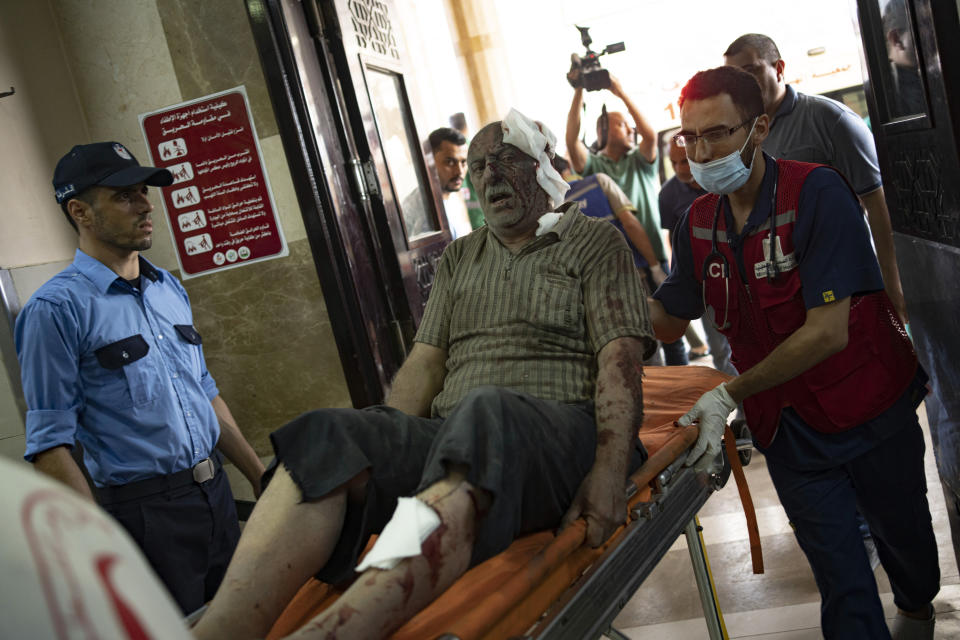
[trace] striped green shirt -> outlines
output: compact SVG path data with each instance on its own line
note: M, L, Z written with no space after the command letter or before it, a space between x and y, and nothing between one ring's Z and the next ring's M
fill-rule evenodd
M433 399L432 415L445 417L472 388L488 385L511 388L539 398L571 403L593 400L597 374L597 353L612 339L629 336L644 340L648 354L656 347L643 288L630 250L613 224L583 216L576 203L567 203L557 210L565 213L551 231L531 241L514 255L485 226L453 242L444 250L416 340L447 350L447 373L442 391Z

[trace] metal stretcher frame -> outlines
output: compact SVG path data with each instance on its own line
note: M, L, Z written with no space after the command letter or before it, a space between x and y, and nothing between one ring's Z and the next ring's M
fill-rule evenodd
M678 459L659 475L657 485L663 487L646 502L642 502L633 509L633 518L616 545L610 547L564 595L526 637L546 640L575 640L620 635L611 625L614 619L672 546L681 533L685 533L711 640L721 640L724 636L722 620L716 604L716 595L710 578L695 516L721 482L718 478L682 467L682 459ZM727 465L721 478L730 473Z
M735 449L726 450L722 473L710 475L682 467L686 451L697 438L697 427L678 428L673 421L705 391L728 377L705 367L652 367L645 369L644 423L639 432L651 456L631 477L627 496L633 518L598 550L583 544L587 525L582 519L555 535L547 531L521 538L498 556L470 570L447 591L392 636L398 640L502 640L506 638L565 638L584 640L605 634L622 638L609 624L681 534L685 532L711 638L718 640L725 637L695 516L714 490L725 482L730 472L728 456L737 457ZM277 638L293 632L337 599L338 590L312 579L300 590L267 637Z

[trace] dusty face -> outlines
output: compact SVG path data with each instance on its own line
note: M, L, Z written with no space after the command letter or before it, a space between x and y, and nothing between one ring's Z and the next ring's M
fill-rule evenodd
M765 110L769 110L776 101L783 76L783 60L772 63L765 60L753 48L744 48L739 54L724 57L725 65L737 67L753 75L757 80L760 86Z
M550 199L536 181L537 161L514 146L503 142L500 122L487 125L472 141L468 155L470 175L488 226L499 238L519 236L536 228L539 217L550 210Z
M669 147L669 157L675 174L678 180L683 183L696 185L690 170L689 163L685 150L671 141Z
M93 205L86 205L91 209L88 228L98 243L117 249L142 251L151 248L153 227L151 214L153 207L148 198L148 188L146 184L140 183L127 187L95 187L96 191Z
M618 112L608 112L608 133L606 149L619 149L628 150L633 148L634 144L634 130L622 113ZM598 137L599 139L600 133L598 128Z
M434 153L435 161L442 189L447 193L458 192L462 187L467 168L467 149L465 145L456 145L445 139Z

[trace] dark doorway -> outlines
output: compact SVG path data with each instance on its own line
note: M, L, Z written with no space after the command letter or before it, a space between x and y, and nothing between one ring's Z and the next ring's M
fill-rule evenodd
M957 3L934 0L859 0L858 7L862 39L869 72L866 94L894 230L898 263L909 313L911 330L920 360L931 377L932 393L928 396L926 407L936 459L950 518L955 550L960 550L960 382L960 287L956 286L960 268L960 164L958 157L960 126L960 28Z
M433 281L435 266L450 237L428 146L416 122L417 106L408 87L411 80L394 8L390 0L247 0L247 6L335 336L354 406L365 406L382 401L392 379L410 347Z

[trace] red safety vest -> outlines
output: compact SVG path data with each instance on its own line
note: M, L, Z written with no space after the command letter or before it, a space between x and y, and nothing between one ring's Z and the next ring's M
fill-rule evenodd
M734 253L730 250L726 236L726 217L721 211L717 222L716 249L729 264L726 286L720 256L712 255L714 218L719 195L703 195L693 203L690 214L690 235L696 277L705 287L706 320L721 324L726 316L729 325L720 329L730 342L733 364L741 373L756 365L805 322L806 309L802 296L802 285L793 244L793 232L799 212L799 195L807 175L820 165L777 160L778 180L775 221L777 250L771 257L769 221L743 239L743 261L748 283L743 283ZM916 373L917 358L905 330L886 293L882 291L851 298L847 347L787 382L745 399L744 407L750 429L761 446L769 446L775 436L782 407L790 406L815 430L826 433L844 431L878 416L900 397ZM766 263L772 257L777 259L781 274L771 281L767 277ZM828 302L834 293L828 291L822 294Z

